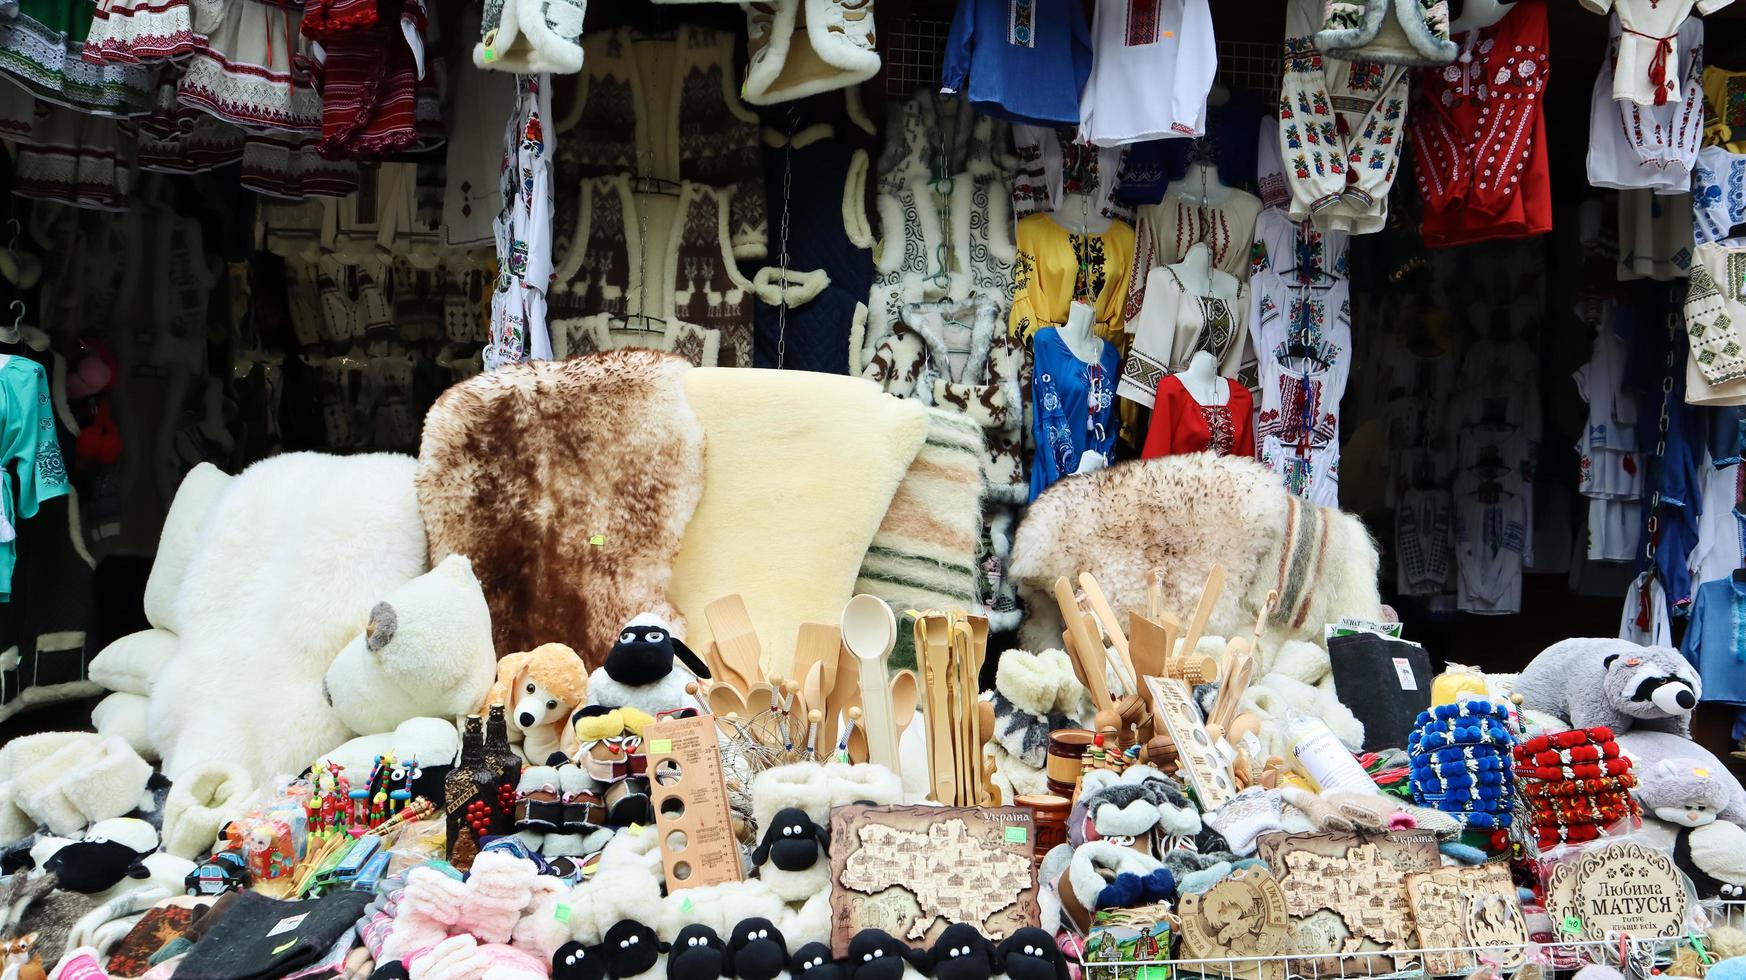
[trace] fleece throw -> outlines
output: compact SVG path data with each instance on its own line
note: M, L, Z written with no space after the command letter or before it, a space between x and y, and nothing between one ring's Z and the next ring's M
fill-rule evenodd
M685 393L707 436L704 494L675 561L670 595L690 623L686 643L699 652L711 641L703 606L733 592L743 597L767 658L793 651L800 622L836 622L852 593L864 555L927 434L927 411L918 403L885 396L871 381L828 374L757 369L698 368L687 375Z
M1052 587L1060 576L1075 582L1080 571L1093 573L1116 611L1146 609L1148 569L1163 571L1164 609L1185 623L1193 613L1211 567L1222 563L1228 577L1204 633L1217 636L1250 636L1270 590L1278 590L1279 602L1266 617L1265 632L1272 644L1291 639L1322 643L1324 625L1343 615L1374 617L1380 613L1376 546L1358 518L1333 508L1317 507L1289 494L1279 476L1255 461L1200 453L1123 463L1097 472L1060 481L1032 503L1016 535L1010 570L1029 609L1020 640L1034 650L1056 645L1063 629Z
M425 537L413 486L414 459L400 454L367 454L344 457L305 452L285 454L256 463L230 482L213 505L176 597L180 647L152 683L147 724L166 776L179 785L208 767L245 773L258 785L281 773L294 774L352 736L322 693L325 671L343 646L366 626L370 608L391 590L425 571Z
M682 537L704 491L704 432L686 399L684 380L691 365L675 355L631 348L560 361L532 362L473 377L450 388L433 404L425 423L416 484L434 565L450 554L467 555L486 596L498 658L553 642L570 645L592 669L600 666L624 623L645 611L665 616L677 631L685 627L668 598L669 574Z
M958 609L981 614L978 555L981 532L981 463L985 448L981 426L961 412L929 408L926 440L896 491L862 563L855 591L880 596L898 610ZM891 660L893 668L914 667L913 631L900 628Z

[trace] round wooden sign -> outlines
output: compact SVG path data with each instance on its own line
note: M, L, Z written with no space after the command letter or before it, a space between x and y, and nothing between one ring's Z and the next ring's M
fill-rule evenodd
M1192 959L1269 956L1285 954L1290 931L1290 923L1284 896L1272 874L1257 868L1248 868L1218 882L1203 894L1182 896L1179 906L1183 955Z
M1684 934L1690 903L1686 881L1667 853L1635 843L1618 841L1575 858L1574 887L1554 880L1569 889L1570 901L1564 913L1580 920L1582 939L1597 942L1606 941L1609 935L1628 934L1634 939L1675 938Z

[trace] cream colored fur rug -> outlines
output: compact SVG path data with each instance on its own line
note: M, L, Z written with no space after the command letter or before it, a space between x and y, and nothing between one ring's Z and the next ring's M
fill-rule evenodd
M704 494L675 561L669 595L688 621L686 643L701 654L711 637L703 606L729 593L740 593L759 632L766 661L791 656L799 623L809 621L836 622L852 593L863 558L900 484L927 435L926 410L918 403L886 396L871 382L842 376L792 371L698 368L686 376L685 393L706 434Z

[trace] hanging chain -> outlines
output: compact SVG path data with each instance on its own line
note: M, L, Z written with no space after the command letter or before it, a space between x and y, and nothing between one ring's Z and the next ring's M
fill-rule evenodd
M1656 479L1649 502L1646 532L1645 556L1649 563L1648 573L1653 577L1655 570L1654 563L1658 544L1657 537L1660 530L1661 504L1660 476L1665 466L1665 458L1670 421L1671 397L1673 386L1678 333L1681 327L1679 308L1676 303L1667 313L1667 340L1661 389L1662 397L1658 421L1657 440L1652 471Z
M793 170L792 166L793 142L798 123L799 110L797 104L790 102L788 110L788 124L784 150L784 167L782 187L782 204L779 234L780 238L778 263L780 272L777 284L779 291L779 301L777 306L778 324L777 352L775 365L778 370L785 367L786 324L788 308L788 284L790 212Z

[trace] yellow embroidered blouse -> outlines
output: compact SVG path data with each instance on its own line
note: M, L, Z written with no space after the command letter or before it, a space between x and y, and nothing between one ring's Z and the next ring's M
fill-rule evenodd
M1102 234L1080 235L1069 232L1045 212L1022 218L1017 225L1016 242L1015 291L1009 323L1010 333L1029 339L1038 328L1064 325L1073 299L1086 296L1095 313L1094 329L1098 336L1125 349L1123 309L1135 244L1135 233L1131 225L1115 219Z
M1732 153L1746 153L1746 72L1732 72L1713 66L1705 68L1701 77L1706 105L1704 145L1720 145Z

